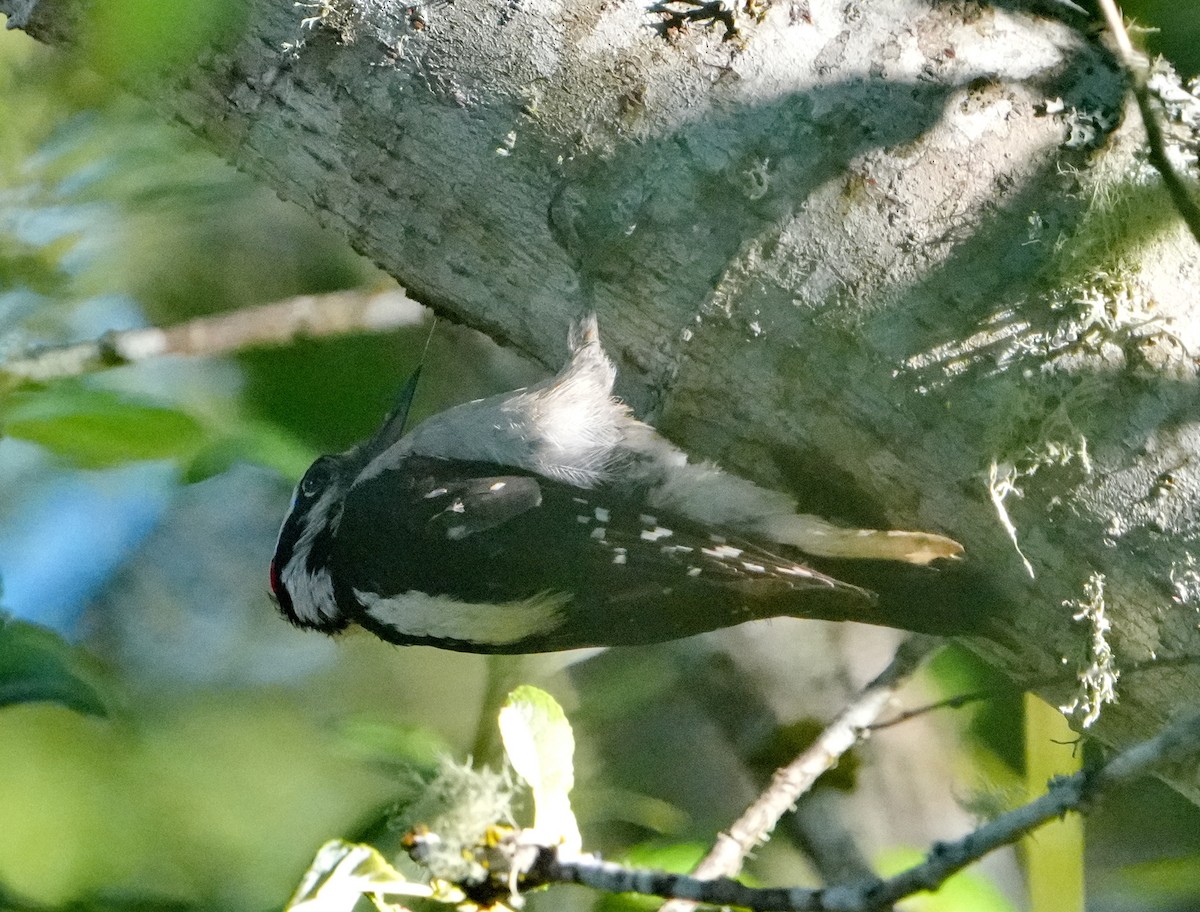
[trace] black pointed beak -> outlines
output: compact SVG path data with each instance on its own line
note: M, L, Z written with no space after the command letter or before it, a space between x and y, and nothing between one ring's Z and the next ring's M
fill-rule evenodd
M401 438L405 430L409 413L415 394L422 368L420 364L412 373L399 393L396 404L382 425L365 445L364 451L371 454L376 454L385 450Z

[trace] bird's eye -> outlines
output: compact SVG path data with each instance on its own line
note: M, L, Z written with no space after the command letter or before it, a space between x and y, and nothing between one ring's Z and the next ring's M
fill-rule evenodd
M333 471L331 460L327 457L322 457L315 462L304 475L299 486L299 493L306 498L313 498L326 488L330 480Z

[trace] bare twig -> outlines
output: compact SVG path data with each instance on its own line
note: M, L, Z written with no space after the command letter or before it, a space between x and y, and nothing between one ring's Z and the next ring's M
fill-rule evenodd
M330 336L358 332L380 332L419 323L425 310L400 290L395 289L379 292L346 291L316 296L300 296L284 301L193 320L175 326L108 332L97 340L58 347L48 347L0 364L0 384L46 380L76 376L167 355L214 356L256 347L286 344L300 337Z
M868 727L871 731L889 728L918 717L943 709L959 709L972 703L995 699L1006 696L1015 696L1042 688L1065 684L1073 679L1073 674L1064 672L974 691L965 692L902 711L891 717L871 723ZM1174 667L1186 667L1200 664L1200 655L1186 654L1166 655L1143 661L1121 663L1121 675L1127 676Z
M1200 243L1200 208L1184 181L1175 170L1168 157L1159 113L1152 103L1147 82L1147 64L1135 50L1124 25L1123 17L1114 0L1098 0L1108 27L1113 36L1121 62L1129 74L1133 92L1146 131L1150 163L1159 173L1176 209L1184 220L1195 239Z
M995 699L1001 696L1012 696L1024 693L1028 688L1017 685L1007 687L1000 687L963 693L908 709L886 719L871 723L869 727L872 731L889 728L918 717L943 709L959 709L971 703Z
M820 775L835 765L840 757L864 737L891 701L897 689L938 646L940 642L930 637L913 636L903 642L889 665L865 688L820 735L817 740L790 764L776 771L768 788L716 842L708 854L693 870L693 877L704 880L732 876L738 872L748 854L769 835L779 820L814 783ZM692 906L686 902L672 902L663 906L663 912L684 912Z
M725 877L711 880L644 869L633 869L587 857L560 857L559 847L531 844L523 831L514 831L481 847L480 870L486 872L486 882L459 885L468 895L485 904L510 897L513 892L556 883L576 883L607 892L625 892L718 905L737 906L757 912L876 912L918 892L936 890L952 875L996 849L1013 842L1070 811L1084 812L1111 788L1145 775L1164 764L1195 760L1200 750L1200 713L1193 713L1170 725L1153 738L1125 750L1099 768L1052 780L1044 795L979 827L958 841L934 844L924 861L889 879L875 878L823 888L751 888ZM436 834L420 833L408 836L410 850L418 859L425 844L437 840Z
M1168 726L1155 737L1125 750L1100 768L1053 780L1042 796L985 824L956 842L935 844L925 861L885 881L863 887L836 888L866 901L855 905L840 905L834 900L821 909L869 910L887 906L912 893L936 888L953 874L998 848L1016 841L1042 825L1071 811L1084 812L1111 787L1145 775L1161 765L1195 756L1200 749L1200 713L1193 713ZM832 890L827 892L829 899L837 900Z

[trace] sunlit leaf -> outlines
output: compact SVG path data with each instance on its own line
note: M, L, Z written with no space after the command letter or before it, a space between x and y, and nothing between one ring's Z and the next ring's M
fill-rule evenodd
M375 899L377 907L386 908L385 896L429 897L433 892L426 885L409 882L374 847L333 839L322 846L286 908L290 912L350 912L363 895Z
M58 703L82 713L97 715L106 715L105 703L86 671L85 662L79 650L68 643L52 630L29 623L0 617L0 707L23 703L48 701Z
M0 417L5 435L36 443L84 468L102 468L131 461L189 457L199 449L205 436L200 424L192 417L176 409L136 400L115 392L92 388L76 383L59 383L45 388L13 392L0 403Z
M561 706L548 694L532 686L522 686L511 692L500 712L499 725L506 754L515 771L531 787L535 805L534 828L548 840L559 842L568 851L580 851L581 837L568 798L574 783L573 772L574 736Z

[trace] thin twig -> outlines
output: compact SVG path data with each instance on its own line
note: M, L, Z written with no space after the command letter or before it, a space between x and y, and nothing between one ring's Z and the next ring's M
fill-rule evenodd
M423 308L398 289L379 292L347 291L315 296L301 296L279 302L196 319L166 328L155 327L110 332L93 341L41 349L0 364L0 386L25 381L43 381L85 374L167 355L214 356L257 347L283 345L301 337L333 336L355 332L381 332L418 323L424 316Z
M1023 693L1028 689L1016 685L1009 687L1002 687L963 693L908 709L886 719L874 722L869 727L871 731L883 730L932 712L944 709L959 709L971 703L995 699L1001 696L1015 696Z
M515 888L526 890L555 883L576 883L607 892L631 893L717 905L730 905L760 912L877 912L915 893L938 889L950 876L995 850L1020 839L1042 825L1071 811L1085 812L1110 789L1147 774L1163 764L1195 759L1200 750L1200 713L1193 713L1164 728L1157 736L1127 749L1100 767L1053 780L1044 795L979 827L958 841L934 844L924 861L889 879L874 878L822 888L752 888L727 878L706 879L645 869L633 869L587 857L560 857L559 847L530 843L522 830L480 848L487 861L479 866L488 878L485 883L459 884L469 896L494 900L508 896ZM410 834L410 849L417 857L424 844L438 839L433 833Z
M1064 672L974 691L965 692L902 711L891 717L871 723L868 727L872 731L886 729L926 714L943 709L959 709L971 703L995 699L1006 696L1018 696L1029 691L1036 691L1042 688L1070 683L1075 680L1074 674ZM1122 677L1174 667L1187 667L1200 664L1200 655L1192 654L1160 656L1143 661L1120 664Z
M1044 824L1061 817L1069 811L1084 812L1111 787L1145 775L1158 766L1196 755L1200 748L1200 713L1193 713L1166 727L1157 736L1127 749L1099 768L1052 780L1046 792L1038 798L983 825L957 842L935 844L925 861L889 879L867 887L841 888L864 900L857 905L841 905L831 901L824 909L868 910L888 906L913 893L938 887L953 874L998 848L1016 841Z
M1184 220L1195 239L1200 243L1200 208L1186 184L1173 167L1168 157L1163 130L1151 99L1147 79L1147 66L1135 50L1125 27L1122 15L1114 0L1099 0L1099 4L1117 47L1119 58L1129 75L1133 92L1146 132L1150 163L1159 173L1177 211Z
M891 701L897 689L940 644L935 638L913 635L901 644L891 662L871 683L867 685L811 745L790 764L776 771L770 785L727 831L720 834L707 856L693 869L692 876L703 881L732 876L738 872L748 854L770 834L781 817L811 788L821 774L834 766L839 758L863 738ZM661 912L686 912L693 904L680 901L665 904Z

